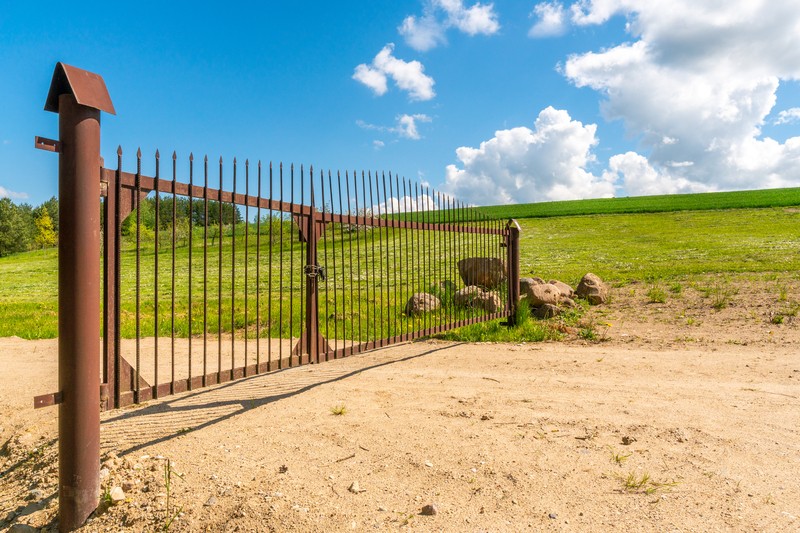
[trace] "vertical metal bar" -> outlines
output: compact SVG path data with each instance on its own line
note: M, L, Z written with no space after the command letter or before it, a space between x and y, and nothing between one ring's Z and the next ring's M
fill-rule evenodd
M269 163L269 197L270 201L269 220L269 246L268 259L269 263L268 280L268 295L267 299L268 305L267 309L268 353L268 370L272 370L272 303L274 300L272 294L273 266L273 250L274 246L273 229L273 217L272 202L274 197L273 192L273 171L272 162Z
M103 206L102 227L103 241L103 381L106 385L106 395L100 397L100 402L104 404L103 409L112 409L116 407L115 398L116 385L115 374L117 352L115 348L119 330L116 327L116 307L115 303L119 298L116 288L117 252L117 239L116 216L120 199L117 193L117 185L120 170L119 165L112 182L107 184L107 193Z
M135 240L136 244L135 253L135 358L136 366L133 378L135 382L134 387L134 402L139 404L140 398L140 381L139 377L141 373L140 358L141 318L140 310L141 290L141 212L142 208L141 201L141 149L139 148L136 155L137 159L137 168L135 178L135 187L134 198L136 213L136 225Z
M235 358L235 278L236 264L235 260L236 240L236 208L235 199L237 179L237 161L235 157L233 160L233 180L231 210L231 224L232 228L231 245L231 358L230 379L234 380ZM222 158L220 158L220 164L222 164Z
M300 309L299 320L299 327L300 331L297 345L299 364L304 364L303 338L302 340L303 328L307 334L308 328L304 328L305 315L304 303L306 300L304 290L303 292L306 279L304 272L302 254L302 248L301 246L298 262L300 274L299 279L299 305ZM304 167L301 163L300 170L300 198L299 202L300 206L304 205L304 188L305 178ZM303 225L307 229L309 219L300 215L296 220L299 222L298 227L299 231L303 232ZM306 232L306 247L308 246L310 235ZM310 346L306 346L305 349L310 351Z
M189 160L189 177L188 200L189 231L188 238L188 315L188 336L187 340L188 346L188 375L187 386L188 390L192 390L192 336L193 327L192 322L192 309L193 255L193 222L194 217L193 206L193 153L190 153Z
M377 321L377 309L379 305L377 295L379 291L378 284L378 280L375 275L375 209L375 204L373 196L372 175L370 170L368 173L370 199L370 228L371 259L368 264L372 266L372 274L369 285L373 284L372 304L373 324L373 341L377 341L382 338L380 331L380 325ZM378 225L378 232L380 232L380 228Z
M279 293L278 298L279 304L279 353L278 368L283 369L283 359L283 341L283 309L284 305L283 298L283 278L284 262L283 258L284 254L283 250L284 220L282 211L279 217L280 224L279 235ZM280 162L279 173L280 195L280 204L282 208L284 202L283 179L283 164Z
M516 312L519 304L520 288L519 280L520 274L520 228L516 220L510 219L507 226L508 234L508 292L508 298L509 302L508 307L509 316L508 320L510 324L516 325Z
M348 248L349 270L350 300L349 298L349 314L351 322L350 345L350 356L355 352L353 350L356 337L355 332L355 321L360 320L353 311L354 303L354 290L355 278L353 266L352 225L352 208L350 192L350 184L348 172L346 170L345 178L347 198L348 228Z
M327 227L328 221L326 215L327 210L325 200L325 186L324 171L320 171L320 185L322 208L322 227L323 243L324 267L327 272L328 262L328 246ZM325 339L330 339L329 330L330 319L329 318L329 297L328 284L326 281L325 286ZM324 357L326 361L329 359L329 352L327 345Z
M360 227L358 223L359 209L359 202L357 176L357 173L354 169L353 174L354 197L355 203L356 225L355 223L356 231L356 267L357 271L354 277L354 282L357 283L358 327L358 338L359 344L362 340L362 320L361 269L360 236L359 235Z
M318 303L317 298L317 274L314 270L310 275L301 277L306 279L305 290L306 301L305 310L305 319L306 341L309 363L319 363L319 357ZM306 265L313 267L317 265L317 239L314 195L313 166L309 170L309 183L310 203L309 215L306 219ZM301 348L299 355L303 356Z
M423 231L417 229L416 245L417 249L416 262L412 259L412 264L419 268L417 283L420 292L427 292L425 285L428 279L426 268L431 251L426 248L425 241L425 235ZM419 185L414 182L414 196L412 200L412 219L418 224L422 225L424 212L420 214ZM423 329L429 317L430 313L425 313L416 322L416 330ZM412 254L415 247L412 239ZM409 180L409 188L412 186Z
M341 261L342 281L342 307L344 307L347 300L345 292L345 282L346 278L345 271L344 226L343 217L340 226ZM341 184L341 173L337 170L337 175L339 199L339 211L341 216L344 217L343 202L343 198ZM342 330L343 338L343 353L344 355L347 345L346 333L347 327L346 320L344 317ZM347 315L344 312L343 317Z
M248 376L248 334L249 330L248 317L248 263L249 255L248 256L249 235L249 159L246 159L245 164L245 213L244 222L245 226L244 253L244 377Z
M332 265L334 304L334 358L337 358L338 346L338 299L337 280L336 257L336 236L335 227L331 230L332 252ZM332 213L335 211L333 193L332 176L329 169L328 174L329 191L331 211Z
M58 267L59 291L59 387L65 400L59 405L59 527L62 532L78 528L97 507L100 492L99 471L100 441L100 398L98 326L100 322L100 238L98 230L100 223L100 179L100 110L78 104L74 96L70 93L58 96L59 130L61 146L59 161L59 223L60 229Z
M370 329L370 303L369 290L371 280L369 274L370 257L368 247L368 230L367 219L368 209L366 205L367 200L366 195L366 178L365 173L362 169L361 175L362 193L363 204L362 213L364 220L363 230L364 238L364 262L366 283L365 281L366 315L365 341L371 340ZM372 325L374 329L374 322Z
M208 219L209 215L208 204L208 158L205 156L204 161L203 218L203 366L202 383L205 387L207 384L208 367L207 369L208 342Z
M384 207L386 235L386 250L384 254L386 261L386 284L387 288L386 293L387 296L385 305L386 309L386 317L385 324L387 328L387 332L385 338L390 339L393 333L393 329L391 326L392 312L391 314L391 284L390 263L389 258L390 254L389 233L389 218L388 214L389 206L389 201L387 196L386 179L385 173L382 173Z
M257 194L256 217L256 316L256 373L260 373L260 349L261 327L260 290L261 290L260 281L261 223L261 217L260 213L261 209L262 189L262 165L259 159L257 174Z
M410 269L409 256L413 254L413 230L407 226L402 232L406 235L405 242L405 249L404 253L406 262L405 274L406 284L406 293L400 301L406 300L413 293L410 289L413 285L413 277L419 273L415 273ZM403 219L408 223L414 222L410 215L409 202L410 196L410 191L407 192L406 181L403 177L403 200L405 211ZM414 320L410 317L406 317L405 339L409 340L410 328L414 325Z
M171 348L171 367L170 394L174 394L175 390L175 312L176 272L176 243L177 231L176 227L177 221L177 175L176 166L177 154L173 150L172 161L172 220L171 281L171 332L170 336Z
M217 260L218 264L217 287L217 348L218 352L217 357L217 383L221 382L222 370L222 334L223 330L222 311L223 300L222 295L223 263L223 241L224 225L222 196L223 186L223 167L221 156L218 164L219 182L219 192L217 201L218 231L218 256Z
M392 325L392 332L389 337L394 337L398 336L397 318L397 308L398 304L397 297L397 255L396 228L394 223L397 219L396 211L394 203L394 188L391 171L389 173L389 195L387 198L387 213L389 212L388 203L392 201L391 214L391 262L392 268L390 280L392 288L391 295L391 308L390 306Z
M294 359L292 351L294 345L293 328L294 323L293 318L294 311L293 298L294 256L294 231L290 231L290 244L289 257L290 261L289 278L289 336L290 340L289 349L289 365L291 368L294 364ZM292 210L294 210L294 164L290 164L290 202L292 205ZM291 223L293 219L290 212L289 223Z
M159 397L158 390L159 378L158 380L159 338L159 293L158 289L159 285L159 251L160 199L159 187L160 179L160 155L158 150L156 150L155 157L155 176L154 180L155 198L155 216L154 239L154 344L154 383L153 398L157 399Z

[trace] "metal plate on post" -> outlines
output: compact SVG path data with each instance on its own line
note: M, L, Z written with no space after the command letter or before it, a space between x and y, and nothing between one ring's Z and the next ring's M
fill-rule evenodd
M78 104L116 115L115 110L102 77L97 74L58 62L55 68L44 110L59 113L59 95L64 94L73 94Z

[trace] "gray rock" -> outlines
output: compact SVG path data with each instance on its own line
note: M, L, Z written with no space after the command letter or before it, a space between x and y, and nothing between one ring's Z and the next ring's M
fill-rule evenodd
M454 304L458 307L473 307L473 300L479 295L483 293L483 291L480 287L474 286L468 286L456 292L454 296Z
M441 302L436 296L426 293L414 293L409 299L405 307L405 316L411 316L433 311L439 309L441 306Z
M562 311L559 307L551 304L544 304L534 308L533 313L536 318L542 319L546 319L554 317L560 315Z
M460 260L458 263L458 268L460 276L466 286L479 286L488 289L493 289L498 287L506 278L506 266L502 260L498 258L480 257L473 257Z
M122 488L118 486L116 486L111 489L110 493L110 497L113 504L117 504L125 500L126 496Z
M37 533L40 531L39 528L35 528L29 525L25 524L14 524L9 528L8 533Z
M213 506L217 503L217 499L216 497L212 495L206 501L203 505L207 507L209 507Z
M597 276L591 273L587 273L581 280L575 292L577 296L586 299L592 305L602 304L608 302L609 290L607 285Z
M489 313L495 313L504 307L501 298L497 293L491 291L487 291L476 295L472 302L473 307L482 309Z
M436 516L439 512L437 505L435 503L431 503L426 505L422 507L420 514L426 516Z
M529 290L525 295L525 296L532 307L537 307L547 304L558 306L562 297L559 289L553 285L547 284L529 286Z
M39 488L34 488L29 491L27 499L30 500L36 500L36 501L40 500L44 498L44 492Z
M571 286L565 283L558 280L550 280L548 283L557 287L561 293L562 298L572 298L574 295L574 291Z

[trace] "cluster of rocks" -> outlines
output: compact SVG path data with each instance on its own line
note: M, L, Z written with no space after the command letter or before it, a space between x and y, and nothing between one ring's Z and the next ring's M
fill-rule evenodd
M506 279L506 267L503 261L497 258L474 257L464 259L458 262L459 275L466 286L455 292L455 286L449 279L439 283L439 288L443 294L452 294L453 304L457 307L479 309L489 313L495 313L503 308L503 303L499 294L493 290L500 286ZM434 311L441 308L442 302L437 296L424 292L413 293L405 307L405 316L412 316Z
M537 277L526 277L520 278L520 295L530 306L534 315L538 318L544 319L559 315L564 309L576 307L574 297L586 299L592 306L604 303L608 300L609 288L599 277L591 273L587 273L574 290L571 286L558 280L551 280L547 282Z

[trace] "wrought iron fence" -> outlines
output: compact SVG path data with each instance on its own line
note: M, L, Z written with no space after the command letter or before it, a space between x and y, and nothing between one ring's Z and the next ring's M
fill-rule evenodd
M142 152L136 152L136 173L123 172L123 151L118 149L117 169L102 168L105 266L104 353L104 397L108 409L247 376L311 362L316 363L422 337L475 322L509 316L507 270L502 258L509 232L504 224L435 191L387 173L329 171L257 164L197 161L191 156L181 164L173 153L165 176L158 151L153 160L154 176L142 175Z
M100 157L100 112L116 113L101 76L58 62L44 109L59 113L59 141L37 137L35 147L59 153L59 391L34 398L35 407L59 405L59 530L76 530L97 507L99 496L99 409L109 409L269 371L346 356L489 319L513 316L519 296L519 226L495 220L445 195L388 173L318 171L312 169L217 162L180 161L174 152L164 173L159 152L154 155L152 177L142 173L143 155L137 150L134 173L123 171L123 150L118 148L116 169L105 168ZM102 324L102 351L98 342L98 323Z

